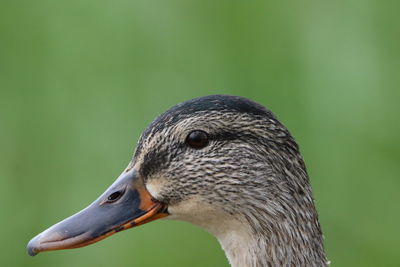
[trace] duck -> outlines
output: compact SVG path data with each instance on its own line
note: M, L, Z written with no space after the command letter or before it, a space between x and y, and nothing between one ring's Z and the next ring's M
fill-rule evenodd
M115 233L159 219L170 219L186 221L206 230L218 240L231 266L329 266L324 247L324 239L313 197L309 177L297 143L287 129L268 108L244 97L224 95L210 95L189 100L176 105L159 116L147 127L140 137L132 159L126 168L111 186L88 207L56 224L31 239L26 247L29 255L34 256L40 252L83 247L103 239Z

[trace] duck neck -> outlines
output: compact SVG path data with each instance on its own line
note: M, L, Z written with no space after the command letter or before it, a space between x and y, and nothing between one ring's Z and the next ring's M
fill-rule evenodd
M248 227L244 224L238 221L235 221L224 225L226 226L218 232L214 234L218 240L229 262L232 267L247 266L257 266L257 262L259 261L260 253L258 253L260 249L257 244L257 240Z
M258 230L250 226L251 225L240 220L237 220L230 223L224 224L223 229L218 229L218 233L213 233L219 241L232 267L237 267L250 266L254 267L263 266L328 266L329 264L326 258L322 243L322 236L318 237L312 235L316 233L310 234L295 227L290 227L290 224L283 222L281 227L276 232L270 227L263 227Z

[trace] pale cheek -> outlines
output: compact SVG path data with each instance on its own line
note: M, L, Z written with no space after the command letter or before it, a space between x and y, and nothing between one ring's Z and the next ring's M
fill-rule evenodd
M153 179L149 181L145 185L148 191L153 198L158 199L161 197L161 192L163 187L164 188L166 185L166 181L163 179Z
M222 210L215 206L207 203L198 196L195 196L190 199L187 199L179 203L172 205L168 207L168 211L170 214L167 219L172 219L185 221L200 227L206 230L215 235L217 231L216 232L214 228L220 227L221 218L225 218L226 216Z

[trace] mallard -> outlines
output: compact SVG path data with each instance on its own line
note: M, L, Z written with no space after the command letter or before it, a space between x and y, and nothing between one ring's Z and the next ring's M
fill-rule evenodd
M166 218L186 221L205 229L217 238L232 266L329 266L323 244L323 236L319 222L305 165L296 142L285 126L281 124L271 111L252 101L239 96L212 95L194 99L178 104L156 118L141 135L132 160L116 181L96 200L82 211L56 224L33 238L27 245L28 254L33 255L43 251L76 248L91 244L123 230L162 218Z

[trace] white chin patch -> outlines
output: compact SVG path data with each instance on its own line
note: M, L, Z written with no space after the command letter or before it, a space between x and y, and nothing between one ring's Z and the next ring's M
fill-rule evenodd
M198 226L202 228L213 232L210 226L214 226L217 222L217 218L221 218L222 211L218 209L214 206L208 203L198 196L193 196L190 198L182 201L176 204L168 206L168 211L170 214L167 219L173 219L185 221L193 224Z
M153 198L158 199L159 199L161 191L165 184L165 183L166 182L161 179L152 179L152 180L147 182L145 186L148 191Z
M228 214L216 205L211 204L206 201L199 195L194 195L189 198L168 206L168 211L170 215L165 218L167 219L180 220L188 222L207 230L211 233L216 236L221 233L225 232L225 228L227 228L227 223L235 220L232 216ZM162 198L162 193L168 185L167 180L160 178L158 179L152 179L147 181L145 186L152 197L156 199Z

